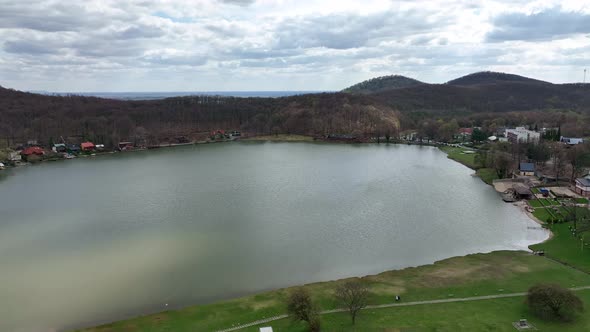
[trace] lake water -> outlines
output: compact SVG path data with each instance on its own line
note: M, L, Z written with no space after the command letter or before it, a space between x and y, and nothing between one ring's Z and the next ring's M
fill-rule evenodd
M0 172L0 331L50 331L90 325L166 309L214 301L290 285L376 273L386 270L431 263L447 257L503 249L525 249L527 245L545 239L548 235L516 207L502 202L493 189L471 175L473 171L449 159L437 148L399 145L370 145L234 142L155 150L50 163Z

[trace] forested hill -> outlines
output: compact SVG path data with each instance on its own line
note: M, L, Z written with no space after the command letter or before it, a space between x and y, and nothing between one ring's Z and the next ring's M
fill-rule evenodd
M175 137L184 136L195 139L212 130L239 130L254 134L286 133L312 135L339 134L369 135L377 131L396 132L399 124L396 112L391 108L383 105L368 97L338 93L311 94L279 98L244 98L203 96L181 97L147 101L127 101L78 96L48 96L0 88L0 139L5 139L12 144L34 139L45 145L62 137L76 137L112 145L119 141L141 137L153 144L168 142Z
M425 84L425 83L419 81L414 79L399 75L392 75L388 76L384 76L371 79L358 83L347 88L343 90L343 92L359 94L369 94L394 89L405 88Z
M511 83L518 82L523 83L536 84L551 84L548 82L542 81L518 75L496 72L487 71L483 72L480 72L469 74L465 76L452 80L445 84L452 85L462 85L466 86L473 85L492 84Z

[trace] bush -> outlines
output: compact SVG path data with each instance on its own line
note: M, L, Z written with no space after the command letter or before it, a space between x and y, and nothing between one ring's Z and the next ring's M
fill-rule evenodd
M316 332L320 331L320 320L318 311L313 303L310 295L306 289L299 286L298 288L294 289L289 296L287 304L287 310L289 314L294 320L307 322L311 331Z
M526 302L531 312L539 318L551 320L551 319L565 321L570 321L574 319L577 314L583 311L583 302L572 291L555 284L540 284L532 287L528 290Z

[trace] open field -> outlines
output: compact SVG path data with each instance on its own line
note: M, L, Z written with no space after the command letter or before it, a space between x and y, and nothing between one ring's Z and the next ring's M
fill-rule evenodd
M370 291L369 304L381 304L394 302L394 295L400 295L404 301L418 301L502 294L526 291L532 285L539 282L553 282L569 287L590 285L590 276L547 259L523 252L499 251L487 254L478 254L452 258L429 265L387 272L362 278L367 284ZM284 303L290 289L281 289L256 295L208 305L194 306L183 309L155 314L84 330L97 332L134 331L213 331L285 313ZM492 328L501 325L504 315L509 323L522 315L522 299L516 299L486 300L481 302L431 305L389 309L369 310L361 316L357 330L392 328L427 328L437 326L449 331L456 327L480 326L481 322L489 320ZM335 309L341 306L333 299L333 291L341 280L306 285L321 310ZM342 314L323 315L326 330L355 330L347 327L348 317ZM302 331L303 327L286 320L277 322L278 331ZM434 312L427 321L419 322L421 315L430 310ZM394 311L407 318L397 320L390 317ZM361 320L368 324L362 328ZM478 305L482 311L476 314Z
M551 231L553 232L553 238L543 243L530 246L531 249L536 250L544 250L546 255L561 262L568 264L587 272L590 273L590 246L587 245L583 246L580 240L574 237L571 233L569 227L572 226L572 222L567 222L569 223L556 224L551 227ZM585 235L585 241L586 243L590 242L590 235Z
M579 316L575 322L569 323L547 322L534 318L524 304L524 297L515 297L469 302L462 302L439 304L429 304L416 306L365 310L360 313L355 326L351 325L349 316L345 313L322 315L322 331L437 331L504 331L509 332L516 331L511 323L524 317L537 328L542 331L590 331L590 315L584 314ZM285 331L296 332L302 332L307 331L304 325L287 318L274 322L242 330L249 332L257 332L261 326L272 326L274 331L281 332ZM590 305L590 290L582 290L575 293L585 302L586 308Z
M481 168L477 170L476 174L487 184L492 185L493 181L494 180L498 179L498 176L495 170L491 168Z

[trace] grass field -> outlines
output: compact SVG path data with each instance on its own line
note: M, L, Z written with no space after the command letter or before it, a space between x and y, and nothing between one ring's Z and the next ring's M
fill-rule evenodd
M362 278L370 289L369 304L392 303L395 295L401 295L404 301L416 301L501 294L525 291L535 283L551 281L567 287L590 285L590 275L572 269L542 257L534 256L524 252L500 251L487 254L478 254L447 259L434 264L383 273ZM211 331L249 322L284 313L285 301L290 289L281 289L256 295L208 305L196 306L132 319L85 330L94 332L137 331ZM497 308L497 313L476 312L468 308L476 308L475 303L433 305L391 309L369 310L359 320L358 331L386 327L393 331L397 328L428 328L438 326L444 331L463 324L467 327L476 326L481 322L489 319L492 327L503 323L506 315L508 322L520 318L522 307L518 299L504 299L510 306L491 300L481 301L482 310L487 310L486 306ZM334 300L333 293L340 280L306 285L321 310L333 309L341 306ZM325 315L325 330L356 330L348 328L348 317L341 314ZM303 327L285 320L277 323L278 331L301 331ZM419 321L425 310L433 310L433 315L426 320ZM398 320L389 317L393 312L402 314L405 318ZM362 327L360 320L370 325ZM460 315L464 321L459 321Z
M331 314L322 316L322 331L446 331L501 331L512 332L517 330L510 323L525 318L541 331L590 331L590 315L583 314L573 323L546 322L534 318L528 311L525 305L523 297L517 297L461 303L434 304L373 310L369 309L360 313L355 326L351 325L349 316L344 313ZM287 331L292 332L302 332L307 331L304 325L288 319L278 321L242 330L249 332L258 332L261 326L272 326L274 331L279 332ZM582 299L588 308L590 304L590 290L576 292Z
M448 158L452 159L460 163L464 164L464 165L473 169L478 169L482 167L476 160L476 153L464 153L464 151L474 151L469 149L446 146L441 146L440 149L448 154Z
M571 221L567 223L553 225L551 229L554 235L552 239L544 243L533 245L532 244L531 249L536 250L544 250L546 254L550 257L558 260L590 273L590 247L586 246L582 249L581 241L573 236L568 228L573 225ZM584 237L585 242L590 242L590 234Z

